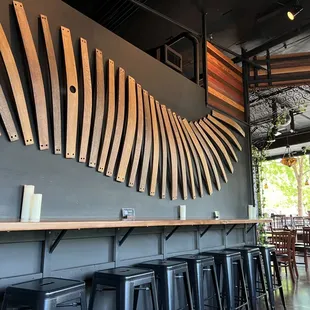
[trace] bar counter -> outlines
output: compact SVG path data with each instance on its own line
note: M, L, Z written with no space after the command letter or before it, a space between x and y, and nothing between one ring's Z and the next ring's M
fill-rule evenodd
M0 231L18 231L53 230L65 230L86 229L115 228L148 227L178 226L220 225L258 224L259 223L270 223L272 219L226 219L214 220L210 219L202 220L204 219L182 220L171 220L163 219L161 220L145 220L123 221L116 220L102 221L49 221L34 223L10 222L0 222Z

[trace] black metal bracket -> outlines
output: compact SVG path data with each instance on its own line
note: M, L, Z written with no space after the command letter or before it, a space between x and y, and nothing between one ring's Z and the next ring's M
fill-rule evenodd
M254 223L254 225L253 223L249 229L247 229L246 234L248 234L256 225L256 223Z
M63 238L67 232L67 230L62 230L53 243L50 248L49 253L53 253L56 248L57 247L59 243Z
M208 225L204 230L201 234L200 232L200 237L202 237L208 232L211 227L211 225Z
M236 224L232 225L232 226L226 233L226 235L227 237L236 226L238 224Z
M134 227L130 227L132 228L129 228L125 235L123 236L121 240L119 240L119 246L123 246L122 245L126 240L132 232L134 229Z
M176 231L180 226L178 226L174 227L174 228L165 238L166 241L170 239L171 237Z

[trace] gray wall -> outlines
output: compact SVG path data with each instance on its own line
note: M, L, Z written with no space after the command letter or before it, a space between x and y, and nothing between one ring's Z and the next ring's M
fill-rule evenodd
M39 151L37 146L24 147L22 140L11 144L3 134L0 138L0 221L19 220L22 189L22 184L35 184L37 192L43 194L42 220L60 219L118 219L121 207L135 207L137 219L177 219L177 205L186 204L188 218L194 219L211 218L214 210L220 211L222 218L247 218L247 205L252 201L249 193L250 173L248 162L249 149L247 139L239 139L244 151L238 153L239 163L234 165L235 171L233 175L228 173L228 184L222 183L222 190L204 198L172 201L159 199L158 194L153 198L144 193L140 193L98 173L82 164L53 155L50 151ZM3 290L8 284L48 275L85 279L89 279L95 270L136 263L158 257L162 258L182 253L194 253L209 248L222 248L227 245L242 244L247 241L252 242L253 235L246 236L242 226L238 227L227 238L225 232L229 227L212 228L203 238L199 238L196 228L181 228L166 242L163 237L172 229L164 228L136 229L121 248L117 242L127 230L90 230L69 232L52 255L48 254L46 250L58 232L42 232L0 233L0 289ZM38 17L41 12L48 16L57 55L60 72L63 72L59 29L62 24L71 29L77 59L79 60L78 37L87 38L90 52L95 48L102 49L105 59L112 58L117 66L121 66L157 99L177 113L189 119L198 119L206 114L203 90L196 85L81 14L59 0L25 0L24 3L31 29L38 48L40 60L46 85L46 92L49 93L46 60ZM0 20L9 39L19 68L29 108L33 108L30 94L27 69L16 20L10 0L1 0L0 5ZM1 65L1 83L6 83ZM10 93L6 92L7 98L11 101ZM92 63L94 58L91 52Z

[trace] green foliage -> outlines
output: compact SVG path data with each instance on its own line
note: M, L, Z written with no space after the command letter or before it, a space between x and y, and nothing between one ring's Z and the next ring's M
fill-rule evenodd
M280 160L275 160L273 161L266 161L262 163L262 181L264 185L267 183L268 189L264 190L264 194L266 201L266 206L270 209L279 208L279 210L287 208L292 208L296 207L296 213L297 211L298 196L297 181L293 169L286 166L280 163ZM310 186L305 186L306 179L309 178L310 180L310 170L309 157L306 155L304 155L303 162L304 167L303 168L304 173L302 177L303 193L303 203L310 211ZM282 213L285 213L285 210L282 210Z

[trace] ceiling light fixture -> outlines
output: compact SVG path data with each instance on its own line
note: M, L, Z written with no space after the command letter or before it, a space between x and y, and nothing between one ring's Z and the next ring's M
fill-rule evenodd
M295 5L291 7L289 11L287 12L287 16L291 21L295 20L295 17L300 13L303 11L303 7L297 3Z

